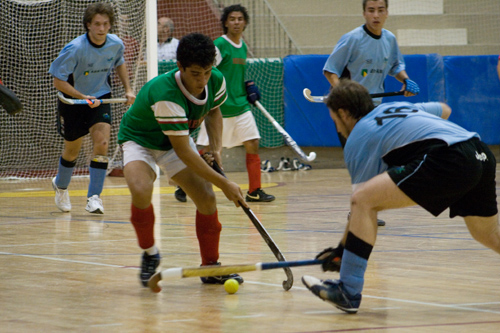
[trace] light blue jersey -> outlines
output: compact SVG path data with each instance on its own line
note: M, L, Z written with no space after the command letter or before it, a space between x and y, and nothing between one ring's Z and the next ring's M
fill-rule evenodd
M455 124L439 117L443 111L439 103L424 103L414 104L406 102L393 102L391 103L383 103L357 122L347 140L344 150L344 158L351 177L352 185L365 182L388 169L388 165L383 161L383 157L394 150L412 143L429 139L439 139L450 145L468 140L474 137L479 137L478 133L470 132Z
M346 68L350 73L350 78L364 86L371 93L384 93L384 81L387 75L395 76L400 72L406 69L403 57L400 51L394 34L383 28L381 36L377 36L368 31L364 25L353 30L342 36L325 64L323 70L335 74L340 78ZM373 99L376 104L381 103L381 98Z
M90 42L87 33L76 38L67 44L61 51L58 56L52 63L48 72L53 76L63 81L68 81L72 75L70 82L74 88L83 94L99 97L111 92L111 88L109 84L108 79L113 68L119 66L124 63L124 45L121 39L117 36L113 34L108 34L106 41L102 46L98 46Z

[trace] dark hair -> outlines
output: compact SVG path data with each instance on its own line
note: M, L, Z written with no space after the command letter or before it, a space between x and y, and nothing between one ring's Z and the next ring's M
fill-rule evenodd
M216 53L214 44L211 38L200 33L190 33L181 39L178 46L176 58L182 67L186 68L192 65L198 65L203 68L205 68L214 64Z
M363 8L363 11L367 10L366 9L366 3L369 1L377 1L375 0L363 0L362 4ZM388 0L384 0L386 8L387 10L388 8Z
M221 21L222 27L225 35L227 33L228 29L225 25L226 22L229 16L232 12L241 12L247 25L249 24L249 16L246 8L240 5L241 4L235 4L237 5L232 5L224 8L220 21Z
M111 28L112 27L113 27L115 22L114 11L112 5L109 3L95 3L88 6L85 11L83 19L83 24L86 31L88 31L87 23L91 23L91 22L95 15L99 14L102 15L107 15L110 21Z
M365 87L358 83L349 79L341 79L339 84L332 88L326 100L326 104L331 111L337 113L339 109L343 109L349 112L352 117L356 119L360 119L374 109L373 101L368 91Z

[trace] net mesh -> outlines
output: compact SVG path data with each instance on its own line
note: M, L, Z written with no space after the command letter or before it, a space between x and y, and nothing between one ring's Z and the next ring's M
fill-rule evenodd
M47 72L51 63L67 43L84 32L82 18L85 8L96 0L0 0L0 21L9 23L0 25L0 78L6 86L15 92L24 105L24 112L13 116L0 111L0 177L47 177L55 175L64 140L56 132L56 91ZM283 125L283 71L281 59L290 54L330 54L334 45L343 34L364 23L361 2L336 0L157 0L158 15L171 17L175 24L174 36L179 39L186 34L195 31L207 34L214 39L223 33L219 20L221 9L229 5L240 3L249 10L250 24L244 34L249 50L249 66L247 77L256 81L261 91L263 104L279 123ZM403 54L438 53L442 55L463 55L498 54L500 47L500 0L391 0L386 28L396 34ZM113 4L116 14L116 24L112 31L122 38L126 45L126 58L132 85L136 93L146 81L146 68L142 56L147 48L145 25L145 1L101 0ZM281 136L259 110L253 109L262 136L261 147L275 147L283 145ZM114 158L111 167L121 167L121 152L117 149L116 138L120 119L128 107L114 103L112 129L108 155ZM87 135L77 161L76 174L86 174L92 148L91 143ZM113 78L113 97L123 97L123 89L119 80ZM317 33L319 25L327 33ZM159 72L165 71L161 62Z
M66 0L22 1L18 0L1 0L0 22L10 22L0 26L0 78L7 87L16 93L23 104L24 112L10 117L4 112L0 112L0 177L49 177L56 174L59 157L63 148L63 140L56 130L56 120L57 100L52 78L48 73L51 62L55 59L62 48L70 41L85 32L82 22L84 11L89 4L97 1ZM138 60L141 47L141 40L145 40L144 27L144 16L145 10L143 1L117 1L110 1L114 7L116 19L115 26L111 31L123 39L127 50L125 55L133 87L140 88L145 81L145 71ZM87 168L92 151L92 146L89 136L86 136L76 164L75 175L88 174ZM116 139L119 122L127 107L121 104L112 104L113 118L109 155L112 156L116 150ZM113 74L112 83L114 97L124 97L123 88L120 81Z
M63 139L56 131L57 100L55 88L48 70L52 62L67 43L85 32L82 22L83 14L88 4L99 1L85 0L1 0L0 21L11 23L0 26L0 78L22 101L25 112L12 116L0 111L0 177L51 177L56 174L59 159L63 146ZM112 2L115 12L115 25L110 32L116 34L124 41L126 48L125 55L132 86L137 93L146 81L146 68L143 55L146 50L145 1L110 0L101 2ZM175 26L174 36L179 39L189 32L201 32L215 39L223 33L220 22L220 10L224 6L216 1L201 0L181 1L157 0L158 17L167 16L173 19ZM283 72L281 58L273 59L249 59L248 78L256 81L262 93L262 103L279 123L283 124L282 80ZM111 159L109 170L120 168L122 163L121 152L116 142L120 119L128 107L121 104L112 104L113 120L108 155ZM274 147L284 145L281 136L259 110L253 109L262 137L261 146ZM294 50L272 51L267 37L264 43L257 42L256 30L249 29L246 34L251 57L264 54L281 56ZM76 163L74 175L88 175L88 166L92 152L92 143L88 134L83 140L83 145ZM124 97L123 87L117 76L112 75L113 97ZM253 8L255 17L261 17L255 11L264 12L263 0L258 7L249 1L241 3ZM159 62L159 74L175 67L175 62ZM274 41L274 50L282 50L284 43ZM267 30L272 30L269 24Z
M251 58L247 59L248 65L246 76L246 80L254 80L261 94L261 103L277 122L283 125L284 119L283 90L283 63L281 58ZM261 137L260 146L270 148L279 147L284 145L284 141L282 136L266 117L262 113L257 107L252 106L252 112L256 120ZM161 74L171 70L177 68L175 61L168 60L159 62L158 72ZM191 135L196 139L198 132L196 129Z

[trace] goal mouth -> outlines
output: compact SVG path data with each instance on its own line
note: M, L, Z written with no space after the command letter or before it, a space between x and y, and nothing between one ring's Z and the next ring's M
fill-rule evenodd
M51 76L47 73L50 65L68 42L85 33L81 22L86 8L92 0L2 0L1 18L10 25L0 26L0 35L4 37L1 45L10 52L4 52L0 58L0 78L19 98L23 106L23 112L13 117L0 111L0 177L25 177L43 178L54 177L65 141L57 132L56 120L58 97ZM248 47L247 76L255 81L262 93L262 101L279 124L284 125L283 85L283 57L289 54L297 54L298 50L290 40L269 45L268 40L276 40L276 21L267 5L253 10L263 11L250 14L259 18L258 25L264 29L246 29L244 39ZM147 43L148 35L146 21L148 1L111 1L115 14L115 23L110 32L121 38L125 46L124 55L132 88L136 94L148 80L146 59L152 46ZM220 19L221 10L220 1L178 1L156 0L157 18L167 16L173 20L175 26L173 37L180 39L189 32L198 31L215 39L223 35ZM108 155L110 159L108 172L122 168L122 156L117 140L120 120L129 107L122 104L112 104L112 121ZM285 145L282 137L257 109L253 108L261 136L260 147L280 147ZM92 142L85 138L76 163L76 168L88 168L92 152ZM124 98L124 90L118 77L114 72L110 78L113 98ZM176 61L158 61L158 72L162 73L176 67ZM185 18L192 13L198 14L196 20ZM225 4L240 3L233 0L228 0ZM280 27L279 35L287 36Z

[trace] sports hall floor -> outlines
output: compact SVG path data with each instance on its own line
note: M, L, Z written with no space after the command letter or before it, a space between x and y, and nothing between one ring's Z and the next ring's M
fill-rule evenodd
M203 286L198 278L186 278L162 283L163 291L156 295L140 285L138 280L140 253L130 221L130 197L123 178L107 177L103 197L105 215L95 216L84 211L88 177L73 178L70 190L73 207L72 213L61 213L55 208L50 179L32 180L0 180L0 332L316 332L498 332L500 327L500 256L473 241L460 218L449 220L446 212L436 219L418 207L385 212L380 215L388 224L380 227L377 242L369 262L361 307L357 315L348 315L312 295L300 282L301 275L308 274L323 278L338 278L338 273L323 273L319 266L292 268L295 280L292 290L284 291L282 285L285 275L282 269L243 273L245 281L236 294L228 295L222 286ZM273 203L255 203L250 205L288 260L312 259L320 250L338 243L346 221L350 191L349 177L345 169L314 169L307 171L281 171L261 175L266 191L278 197ZM194 225L194 206L192 202L178 203L173 196L174 189L161 177L154 197L157 242L163 257L161 268L198 266L200 261ZM276 261L273 254L241 209L233 207L218 190L219 214L223 226L220 248L220 261L225 265ZM228 172L229 177L246 188L246 172ZM500 164L496 176L500 180Z

